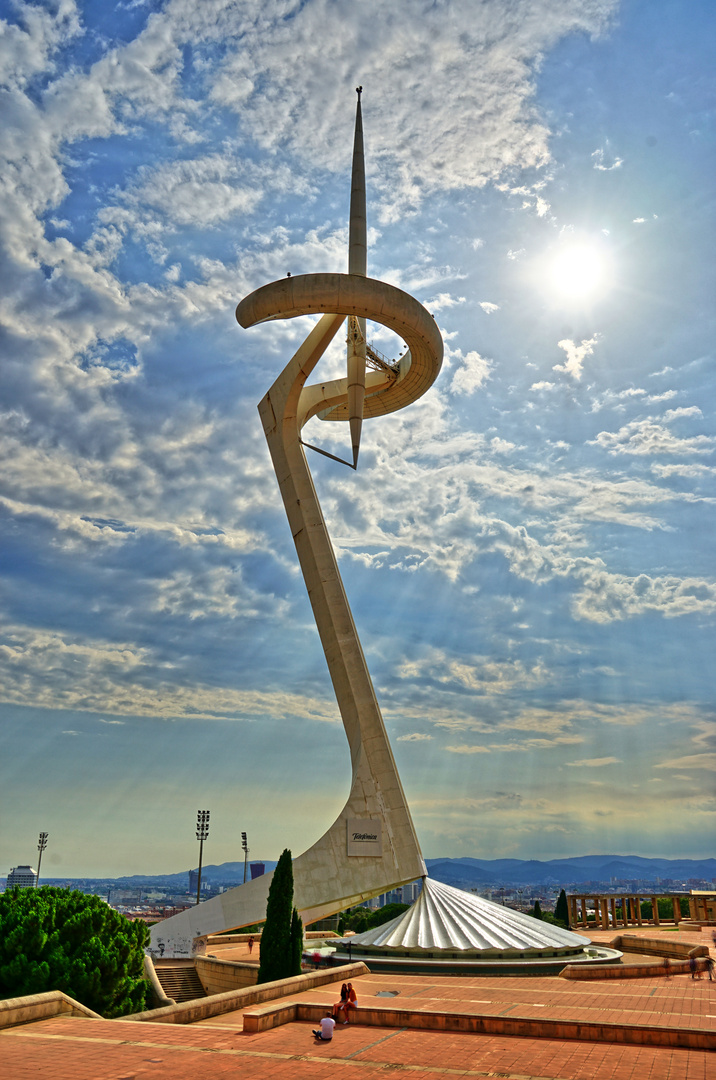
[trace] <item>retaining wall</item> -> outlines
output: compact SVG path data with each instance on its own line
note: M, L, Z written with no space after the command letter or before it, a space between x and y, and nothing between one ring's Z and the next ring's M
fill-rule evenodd
M367 966L361 962L341 967L334 967L260 985L218 994L188 1002L118 1018L116 1022L150 1022L174 1024L187 1024L244 1008L249 1005L263 1003L330 983L347 981L369 973Z
M0 1000L0 1029L62 1015L82 1016L102 1020L101 1016L60 991L50 991L45 993L16 998Z

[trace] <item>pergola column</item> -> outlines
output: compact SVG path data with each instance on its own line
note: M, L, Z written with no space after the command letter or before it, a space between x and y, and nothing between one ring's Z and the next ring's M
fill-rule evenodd
M660 923L658 908L658 897L654 896L652 898L652 920L657 927Z
M616 897L611 897L609 902L610 906L611 913L612 927L616 930L617 926L616 903Z
M625 929L629 924L628 902L626 897L621 897L621 905L622 923Z
M636 913L637 923L640 928L643 924L641 910L641 904L640 897L638 895L635 897Z
M587 912L586 897L581 897L582 926L585 928L587 927Z
M672 897L672 902L674 921L677 926L678 926L681 918L680 897Z

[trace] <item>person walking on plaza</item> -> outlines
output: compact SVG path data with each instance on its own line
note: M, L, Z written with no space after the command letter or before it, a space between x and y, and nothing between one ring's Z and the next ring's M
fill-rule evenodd
M697 964L695 956L689 956L689 967L691 975L692 980L696 978Z
M254 943L255 940L253 936L250 936L248 940L248 947L249 955L251 955L253 949Z

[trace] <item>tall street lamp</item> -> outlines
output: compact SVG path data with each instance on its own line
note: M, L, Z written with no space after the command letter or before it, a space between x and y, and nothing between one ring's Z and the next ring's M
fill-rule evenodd
M200 847L197 892L197 904L200 904L201 877L202 871L203 842L208 838L210 811L206 810L199 810L197 813L196 837L200 842Z
M37 875L35 885L36 889L39 885L42 854L46 848L47 845L48 833L44 831L39 833L38 846L38 851L39 853Z
M244 830L241 834L242 842L242 849L244 852L244 871L243 880L246 884L247 874L247 863L249 851L247 840L247 834Z

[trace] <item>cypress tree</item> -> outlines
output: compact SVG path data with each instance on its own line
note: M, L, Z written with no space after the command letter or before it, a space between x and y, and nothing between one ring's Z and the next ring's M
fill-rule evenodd
M533 910L531 913L534 917L541 920L542 916L541 906L538 898L535 902Z
M258 984L285 978L292 974L292 943L291 939L293 898L293 882L291 850L285 849L281 855L274 872L268 895L266 917L261 939Z
M565 891L562 887L557 901L554 914L556 920L563 923L566 928L570 927L569 908Z
M303 924L295 906L292 913L291 928L291 969L288 975L301 975L301 964L303 949Z

